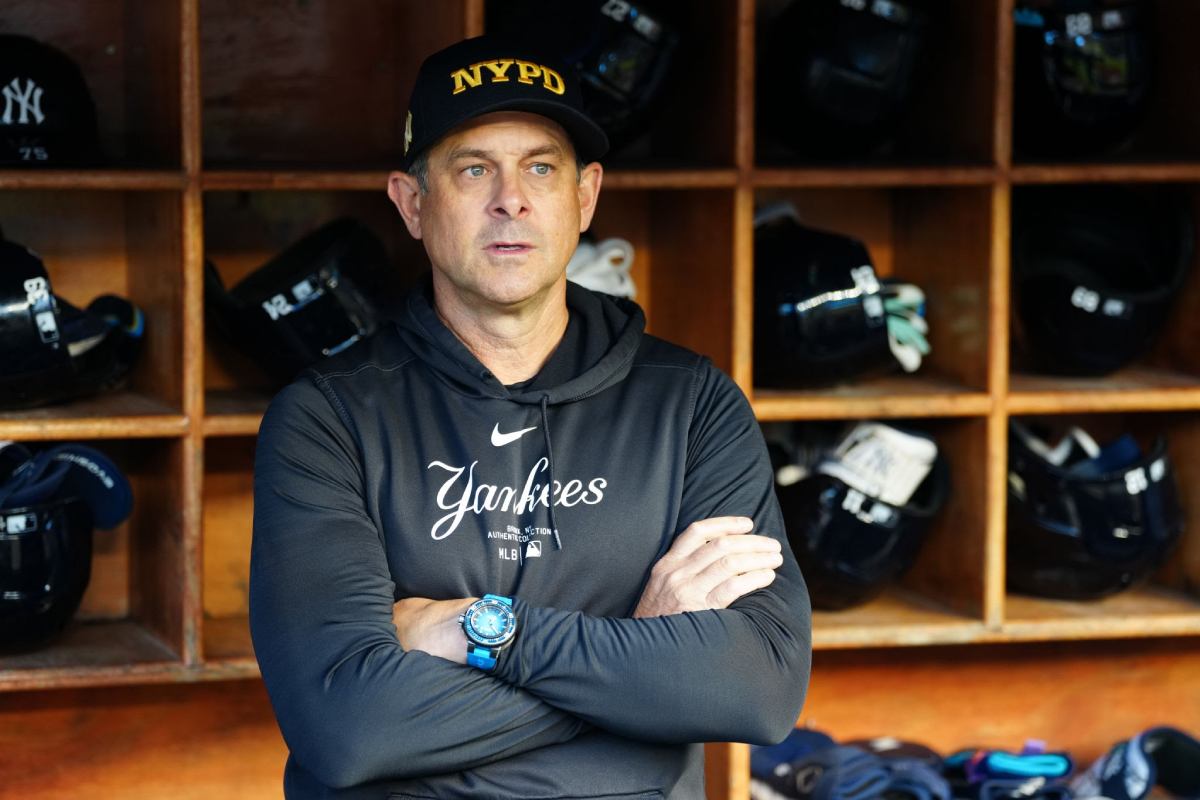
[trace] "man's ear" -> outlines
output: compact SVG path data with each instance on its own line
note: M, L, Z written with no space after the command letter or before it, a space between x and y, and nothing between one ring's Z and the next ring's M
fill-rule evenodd
M580 233L586 231L589 227L597 205L603 174L603 169L599 162L593 162L586 165L581 172L578 188L578 192L580 211Z
M410 234L416 239L422 239L420 214L422 194L417 180L409 174L397 171L389 174L387 193L389 197L399 212Z

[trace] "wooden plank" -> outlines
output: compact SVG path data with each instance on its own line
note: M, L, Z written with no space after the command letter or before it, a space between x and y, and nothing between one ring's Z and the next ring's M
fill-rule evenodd
M942 165L882 166L864 164L851 164L846 166L828 167L765 168L756 169L749 175L752 186L764 188L841 188L856 187L879 188L929 186L987 186L996 181L1000 174L994 167L980 164Z
M1008 416L1003 405L1010 390L1010 258L1011 192L1006 184L993 187L991 201L989 323L987 369L987 383L994 405L987 419L987 442L983 457L986 461L987 489L982 499L986 521L983 615L986 624L993 628L1001 624L1004 618ZM1011 15L1007 0L1002 0L1003 14ZM1012 141L1006 137L1002 147L1009 148ZM1005 112L1002 117L1011 121L1011 115ZM1004 31L1012 26L1000 26ZM1006 52L1011 51L1011 41Z
M485 34L485 0L463 0L464 4L464 39Z
M170 437L184 435L188 429L188 419L177 410L154 398L127 391L99 395L65 404L25 410L0 412L0 439L29 441L47 440Z
M992 398L981 392L975 392L947 381L906 376L876 379L819 390L796 392L777 390L755 389L752 398L752 406L759 420L887 418L917 417L931 418L986 415L992 407Z
M179 125L181 133L182 161L184 171L192 185L201 168L202 161L201 94L201 61L199 49L200 13L200 0L176 0L179 4L179 27L181 43L178 62L178 76L173 76L178 81L180 100L180 114Z
M756 0L737 0L737 34L735 68L735 165L743 176L753 169L755 160L755 85L756 73L755 44Z
M741 800L749 797L749 780L750 776L749 757L750 750L748 745L741 743L711 743L705 745L705 792L708 800Z
M97 169L88 170L0 170L0 190L54 190L161 191L180 190L186 185L187 177L183 172L164 170L135 170Z
M353 171L326 171L247 169L243 170L207 170L201 177L204 188L211 191L280 191L287 190L370 191L385 192L389 172L385 170ZM644 189L726 188L736 185L738 177L734 169L693 168L659 169L624 169L620 167L605 171L603 185L605 190Z
M203 188L209 191L321 190L346 191L370 191L385 192L389 173L387 170L343 171L331 171L267 169L240 169L236 170L205 170L200 177Z
M1136 411L1200 410L1200 377L1167 369L1135 364L1111 375L1097 378L1078 378L1015 373L1011 379L1012 392L1004 401L1008 412L1015 414L1043 414Z
M1019 163L1012 166L1009 176L1014 184L1092 183L1191 183L1200 181L1200 161L1157 162L1117 161L1118 162L1066 163Z
M106 679L119 680L140 680L152 674L161 674L179 664L177 657L164 641L141 624L125 619L109 621L71 621L61 636L39 649L24 653L0 655L0 691L52 687Z
M0 748L5 754L5 763L20 764L22 768L5 770L5 793L30 800L47 800L69 796L193 800L216 797L275 798L282 796L282 770L287 753L261 682L245 681L236 683L66 691L6 696L0 715Z
M733 239L734 251L732 262L733 272L732 370L730 375L748 397L753 393L754 267L754 228L753 224L754 198L752 190L743 186L736 191L734 199Z
M250 437L208 439L204 446L203 526L203 609L206 617L244 616L248 614L249 569L253 511L253 475L255 439Z
M1045 740L1049 748L1070 750L1082 768L1116 742L1155 724L1173 724L1190 731L1200 730L1200 639L1180 640L1147 640L1132 648L1123 642L1112 642L862 651L816 652L813 675L800 723L827 731L840 740L883 735L923 742L945 754L968 745L1018 750L1028 738Z
M982 622L916 591L896 586L887 589L878 597L863 605L839 611L815 611L813 618L813 649L897 645L912 646L975 640L982 635Z
M994 103L992 114L994 128L992 134L994 162L1005 170L1012 162L1013 79L1014 37L1013 13L1015 0L997 0L993 36L996 45L991 63L994 69Z
M257 668L250 633L248 616L243 613L224 616L210 615L205 617L204 634L204 655L207 667L221 664L249 662L254 664L255 672Z

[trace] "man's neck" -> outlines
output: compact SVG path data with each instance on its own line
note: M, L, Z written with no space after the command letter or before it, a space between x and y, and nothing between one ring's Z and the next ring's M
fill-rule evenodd
M509 385L530 379L538 373L560 342L566 330L568 315L564 299L552 299L511 310L484 309L462 303L454 294L435 292L434 308L442 322L501 383ZM561 289L551 293L554 298L561 298Z

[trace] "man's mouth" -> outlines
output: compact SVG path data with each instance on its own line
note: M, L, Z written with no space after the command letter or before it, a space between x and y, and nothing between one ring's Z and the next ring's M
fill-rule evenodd
M493 242L485 248L488 252L498 254L523 254L531 251L533 247L530 243L524 242Z

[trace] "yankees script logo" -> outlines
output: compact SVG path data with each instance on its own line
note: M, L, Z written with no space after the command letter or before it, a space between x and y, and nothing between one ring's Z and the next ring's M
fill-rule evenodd
M451 474L438 491L437 502L439 508L449 512L437 520L431 529L431 538L440 541L455 532L468 511L478 515L486 511L510 511L517 514L525 513L539 505L549 508L551 504L569 508L578 504L597 505L603 500L607 480L602 477L592 478L585 486L581 480L573 479L566 482L554 481L553 486L537 482L538 475L548 469L548 458L542 457L531 468L521 488L476 482L474 473L479 461L473 461L469 467L452 466L440 461L434 461L427 465L427 469L439 468Z

